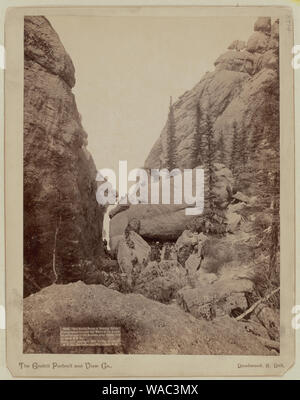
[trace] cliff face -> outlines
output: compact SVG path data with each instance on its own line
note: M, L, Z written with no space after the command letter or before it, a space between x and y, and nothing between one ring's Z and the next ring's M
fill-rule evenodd
M205 199L209 198L207 191L210 190L210 196L214 197L214 204L224 211L230 200L233 191L240 191L250 196L260 196L261 211L267 212L269 199L263 204L266 187L271 193L274 183L272 178L279 167L279 79L278 68L279 24L277 20L271 24L271 18L259 17L254 26L254 31L247 43L237 40L230 44L227 51L218 57L215 63L215 70L206 74L191 90L184 93L170 108L170 112L161 134L144 163L146 168L193 168L201 166L205 171ZM188 221L183 207L179 208L172 205L147 206L142 204L131 206L126 212L120 208L111 214L110 234L112 239L123 232L130 218L138 218L141 223L141 233L143 237L159 240L174 240L180 235ZM218 169L217 177L212 175L212 190L208 183L210 172ZM214 207L205 203L204 214ZM221 190L222 196L216 195Z
M96 202L96 170L93 160L86 149L87 135L83 129L72 90L75 84L74 67L70 58L49 22L43 17L26 17L24 21L24 292L25 296L54 282L63 283L78 280L81 276L84 263L102 253L102 216L103 212Z
M215 61L215 71L206 74L194 88L184 93L174 104L173 108L175 123L175 145L174 164L180 168L194 168L199 164L190 156L197 124L205 126L205 118L208 114L212 125L215 142L219 140L222 132L225 146L225 156L217 161L229 166L234 131L233 127L235 124L238 134L247 131L247 140L251 140L254 130L265 125L266 116L273 114L279 114L278 95L278 68L279 24L277 20L271 25L271 18L259 18L255 24L254 31L247 43L237 40L230 44L227 51ZM166 165L165 159L168 137L168 123L166 123L159 138L155 144L145 162L145 168L155 168ZM196 110L200 110L200 121L197 121L198 115ZM274 105L272 112L268 108L270 104Z

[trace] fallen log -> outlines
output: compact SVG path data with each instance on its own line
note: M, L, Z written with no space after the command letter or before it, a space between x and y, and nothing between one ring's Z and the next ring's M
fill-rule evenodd
M266 301L280 290L280 287L279 287L275 289L266 296L263 298L262 298L255 303L247 310L243 313L236 317L236 321L237 319L238 321L242 319L249 314L254 311L257 306L262 303Z

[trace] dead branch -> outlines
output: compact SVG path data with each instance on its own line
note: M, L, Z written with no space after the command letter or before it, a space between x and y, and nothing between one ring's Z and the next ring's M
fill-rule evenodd
M242 319L249 314L254 311L255 308L260 304L266 301L281 289L279 287L275 289L266 296L263 298L262 298L255 303L247 310L242 314L237 317L236 316L236 320L240 320Z
M60 215L59 221L56 227L54 238L53 258L53 262L52 265L53 271L55 278L54 283L56 283L58 279L58 275L56 269L56 251L57 237L59 230L61 222L61 217Z

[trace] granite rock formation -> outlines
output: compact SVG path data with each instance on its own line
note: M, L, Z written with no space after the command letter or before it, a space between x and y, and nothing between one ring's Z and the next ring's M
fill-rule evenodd
M244 326L236 321L227 317L209 322L202 320L198 320L175 305L167 305L148 299L141 295L135 294L123 294L100 285L85 285L82 281L65 285L52 285L35 294L30 296L24 300L24 353L31 353L99 353L106 352L132 354L213 354L271 355L270 351L251 333L246 332ZM101 347L61 347L60 342L60 328L64 326L97 326L120 327L122 332L122 341L121 346Z
M178 168L193 168L197 166L191 159L191 146L197 122L197 106L202 112L201 119L208 112L211 119L213 135L217 142L222 132L224 136L225 150L225 157L221 162L228 164L232 146L234 124L236 124L238 134L245 130L248 132L247 140L249 140L255 128L262 125L266 117L266 105L272 101L276 102L278 94L278 72L279 24L277 20L271 25L271 18L258 18L254 28L254 32L246 44L246 49L237 41L231 44L228 51L221 55L215 62L215 71L206 73L202 79L190 90L184 93L174 104L174 116L176 128L175 141L176 155L175 163ZM145 162L145 168L159 168L163 159L164 144L167 133L167 122L160 136L151 150Z
M75 84L74 65L48 20L43 17L37 16L24 18L24 292L25 296L55 282L64 283L80 279L82 274L81 267L85 260L94 258L102 252L102 212L96 201L96 170L93 160L86 148L87 135L82 126L72 89Z

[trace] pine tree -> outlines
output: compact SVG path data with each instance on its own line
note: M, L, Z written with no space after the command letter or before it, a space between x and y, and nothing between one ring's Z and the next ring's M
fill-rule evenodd
M165 167L169 169L170 170L174 169L176 167L175 162L175 153L176 149L175 142L175 136L176 130L174 113L174 109L172 101L172 97L170 97L170 102L168 118L167 125L166 141L165 156Z
M222 163L226 165L226 160L225 149L224 138L223 131L222 131L219 137L217 148L218 148L218 159L219 163Z
M192 139L190 147L190 168L194 168L199 165L198 162L198 154L199 150L198 141L198 136L196 127L195 127L192 134Z
M233 126L232 146L231 152L230 167L230 169L235 177L238 171L239 153L239 140L238 136L237 125L236 121L234 121Z
M193 168L203 163L202 157L201 155L203 151L202 146L202 137L201 116L201 109L199 103L196 104L195 119L195 124L192 137L191 150L191 167Z
M210 106L206 115L206 132L203 136L205 147L205 152L206 156L205 160L205 164L207 171L207 196L206 194L207 200L207 206L209 212L213 213L215 207L215 202L214 187L215 181L214 164L216 152L216 148L215 141L213 135L213 127L210 115L209 114Z

